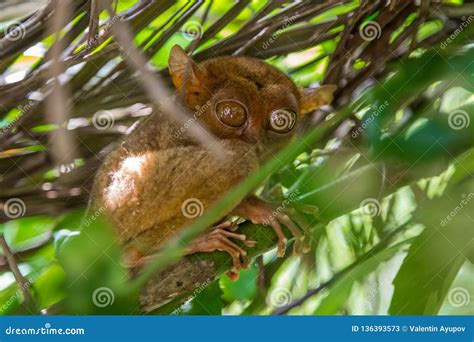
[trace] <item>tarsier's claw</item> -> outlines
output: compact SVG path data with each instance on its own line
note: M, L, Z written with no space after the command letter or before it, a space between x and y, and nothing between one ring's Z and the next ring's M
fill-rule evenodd
M238 272L230 271L226 273L230 280L233 281L237 281L239 278L239 274Z
M310 237L306 236L305 237L303 241L302 252L305 254L311 251L311 242Z
M245 240L244 242L245 246L252 248L253 247L257 244L257 241L251 240Z
M282 257L285 255L286 251L287 239L285 238L279 238L277 245L277 255L278 257Z
M293 248L293 254L294 256L301 255L303 250L302 245L305 239L304 236L294 222L290 219L288 215L279 213L276 218L289 229L295 238L296 239Z

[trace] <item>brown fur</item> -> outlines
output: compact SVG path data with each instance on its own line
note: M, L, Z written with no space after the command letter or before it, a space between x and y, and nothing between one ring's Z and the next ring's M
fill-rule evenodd
M199 200L205 209L209 208L250 173L258 168L260 163L290 141L295 130L285 134L279 134L269 130L269 116L272 111L281 108L290 109L297 113L305 100L291 80L275 68L259 60L242 57L225 57L213 59L197 65L179 48L175 46L170 57L170 69L173 80L187 107L195 112L194 118L221 140L228 158L224 162L217 159L207 150L191 141L182 129L158 112L143 121L132 134L126 137L106 159L96 176L90 201L90 211L104 209L118 232L122 243L144 254L152 253L187 226L193 220L183 215L182 206L187 199L194 198ZM247 109L248 119L242 127L230 128L221 123L215 114L216 102L229 99L239 101Z

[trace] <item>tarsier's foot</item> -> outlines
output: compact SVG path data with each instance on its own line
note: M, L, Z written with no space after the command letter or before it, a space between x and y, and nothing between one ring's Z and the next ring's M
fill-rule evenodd
M286 247L287 239L284 234L282 229L281 224L285 225L290 231L296 239L293 250L293 255L298 255L302 252L307 252L309 249L305 240L304 236L294 222L285 214L276 209L272 208L271 205L256 197L252 196L240 203L232 213L250 221L255 224L261 224L268 225L273 228L278 238L277 251L277 255L280 257L284 256Z
M191 243L186 249L186 254L190 254L198 252L211 252L217 250L226 252L231 255L233 262L233 272L237 273L242 268L249 268L249 260L247 256L247 252L231 240L240 240L246 247L251 247L255 246L256 242L252 240L248 240L244 234L240 234L232 232L238 227L233 223L226 221L212 228L204 233Z

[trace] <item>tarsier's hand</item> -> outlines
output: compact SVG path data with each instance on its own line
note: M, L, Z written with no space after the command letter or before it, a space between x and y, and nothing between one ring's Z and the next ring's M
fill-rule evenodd
M287 240L282 228L282 224L288 228L295 238L295 242L293 248L293 255L298 255L309 251L309 236L304 229L304 235L297 226L286 213L266 202L254 196L250 196L242 202L235 208L233 213L250 221L255 224L262 224L270 226L275 232L278 238L277 251L278 256L283 257L285 253Z

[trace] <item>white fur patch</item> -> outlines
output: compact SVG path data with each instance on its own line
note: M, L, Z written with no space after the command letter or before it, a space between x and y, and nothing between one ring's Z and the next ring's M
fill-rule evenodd
M134 193L136 192L137 182L138 178L142 176L144 167L146 160L146 155L141 155L139 156L130 156L123 160L119 169L113 173L111 177L112 181L105 191L107 203L112 209L119 207L122 202L129 201L134 199Z

